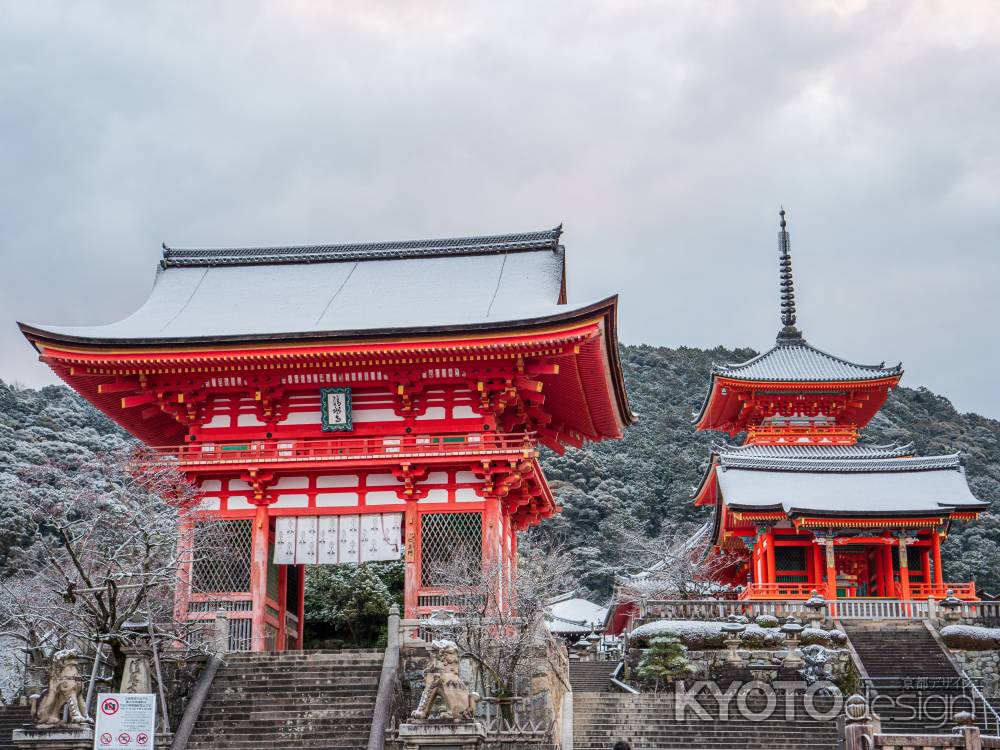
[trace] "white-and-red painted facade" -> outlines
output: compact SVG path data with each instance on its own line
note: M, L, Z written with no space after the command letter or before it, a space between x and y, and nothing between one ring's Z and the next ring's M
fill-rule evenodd
M304 570L299 564L275 564L276 532L290 516L311 529L315 519L337 517L342 528L353 528L354 518L385 517L405 564L405 617L416 617L447 606L449 594L429 580L423 530L451 513L478 524L483 564L499 561L507 571L517 565L517 533L559 511L538 462L540 444L558 451L590 441L619 437L631 418L621 376L615 331L616 298L572 309L565 305L565 282L556 273L544 316L408 328L406 308L399 325L362 330L281 331L213 337L210 326L199 336L157 338L144 331L123 339L98 329L79 332L22 325L25 334L56 373L92 403L147 444L172 457L199 490L200 508L212 519L250 523L247 585L239 591L199 591L188 568L177 585L177 617L209 620L224 606L239 635L255 650L302 647ZM561 267L563 251L558 231L529 236L535 244L518 242L524 235L454 241L437 256L458 269L504 254L497 279L485 278L483 287L500 289L524 253L550 253ZM218 252L198 261L205 274L281 275L288 261L269 249L229 263ZM338 263L377 264L396 274L399 264L420 261L423 249L388 258L366 246L306 258L321 273L339 271ZM350 388L352 426L348 431L325 432L321 410L322 388ZM424 283L417 262L413 284ZM245 300L245 305L266 305L268 300ZM378 289L371 289L372 305L378 306ZM294 290L275 288L274 294L294 294Z

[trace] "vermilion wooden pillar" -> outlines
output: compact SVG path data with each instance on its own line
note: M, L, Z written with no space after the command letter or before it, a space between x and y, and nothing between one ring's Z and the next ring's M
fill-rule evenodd
M896 597L894 581L894 571L892 549L891 544L884 544L881 552L883 559L883 568L885 596L891 598Z
M298 584L298 591L297 593L299 605L298 610L298 623L297 646L298 650L304 650L305 601L306 572L304 565L299 565Z
M827 593L826 595L828 599L837 599L837 583L834 542L832 538L826 540L825 545L825 556L827 584Z
M932 582L930 563L930 549L926 547L921 549L923 574L923 582L929 586Z
M884 557L881 548L875 547L873 556L875 568L875 575L876 587L874 593L875 596L886 597L885 584Z
M773 528L768 528L765 538L766 569L767 571L767 582L773 584L777 584L775 544Z
M277 600L278 608L278 630L276 640L276 650L283 651L286 649L286 639L288 600L287 583L288 565L280 565L278 568L278 596Z
M264 651L266 646L266 634L265 621L267 584L269 517L267 504L259 504L256 508L252 531L252 545L250 587L252 599L251 651Z
M932 543L931 549L933 560L934 574L934 582L939 587L944 587L943 571L941 557L940 536L936 529L932 531L931 539Z
M812 582L817 591L823 591L824 571L823 552L818 543L813 543L811 553L811 562L813 573L813 578Z
M498 597L498 606L502 608L505 606L503 595L503 583L502 568L498 570L498 564L502 564L501 533L502 520L501 515L500 500L496 497L487 495L484 499L484 508L482 520L482 562L485 571L491 571L500 578L492 583L497 587Z
M904 537L899 539L898 545L899 555L899 568L901 592L901 599L906 601L911 599L911 586L907 547L907 539Z

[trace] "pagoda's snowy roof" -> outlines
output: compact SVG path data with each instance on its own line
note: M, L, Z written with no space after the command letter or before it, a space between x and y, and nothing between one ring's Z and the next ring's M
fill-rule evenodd
M554 633L580 633L589 632L595 628L600 629L603 625L608 608L578 597L556 599L546 607L546 621L550 631Z
M810 466L769 470L718 467L717 476L722 497L731 509L745 511L782 511L790 515L850 516L932 515L953 510L979 511L989 505L974 498L969 489L964 469L955 457L929 457L925 459L884 459L876 463L913 461L911 470L825 470ZM924 462L955 458L950 468L935 468Z
M862 365L850 362L822 351L808 344L803 338L789 339L779 339L779 343L768 351L744 363L736 364L714 365L713 373L731 379L754 381L797 382L854 381L873 380L899 376L902 372L901 364L887 368L884 363L877 365Z
M896 444L876 445L827 445L810 443L796 444L770 445L751 444L737 445L722 443L716 447L716 452L727 457L772 459L788 458L793 459L797 458L814 459L818 458L863 459L896 458L914 455L913 443L901 445Z
M560 228L543 232L447 240L284 248L166 250L149 298L134 314L108 325L71 327L29 326L42 333L66 340L124 343L270 338L299 335L342 335L389 331L447 330L474 327L500 327L506 323L564 318L589 307L558 305L564 294L564 250L559 244Z
M825 453L825 448L817 447L815 454L790 456L778 455L771 456L749 453L736 452L719 454L719 464L723 470L740 469L797 472L847 473L870 472L910 472L943 469L960 469L963 461L959 453L935 456L917 457L912 455L888 456L841 453Z

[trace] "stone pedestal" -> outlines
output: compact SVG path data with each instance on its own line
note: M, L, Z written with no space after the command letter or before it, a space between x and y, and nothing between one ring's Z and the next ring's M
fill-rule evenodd
M13 745L19 750L92 750L94 746L94 736L92 727L68 727L49 729L39 729L27 727L13 730Z
M408 723L400 725L398 735L404 750L481 750L486 734L484 727L477 721L456 722L446 721L436 722L431 721L423 723Z

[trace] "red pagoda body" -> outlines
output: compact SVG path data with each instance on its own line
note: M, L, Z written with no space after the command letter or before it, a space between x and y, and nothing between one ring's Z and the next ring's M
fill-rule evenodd
M974 583L945 583L940 546L954 521L971 521L989 505L974 498L969 489L960 454L916 457L911 445L860 445L859 433L879 410L902 377L901 366L859 365L811 347L797 328L789 241L783 209L779 237L782 328L772 349L745 363L715 367L696 429L747 435L743 445L717 445L695 497L696 505L713 506L712 554L728 554L735 560L722 577L725 583L741 586L744 599L807 599L814 588L829 598L944 598L950 588L961 598L976 598Z
M172 457L200 491L200 507L212 521L212 537L195 527L185 536L195 544L219 544L219 528L233 554L221 564L190 564L177 584L176 613L180 619L213 619L217 610L228 609L231 649L260 650L302 648L305 565L404 559L406 618L448 607L452 593L439 587L434 568L459 554L474 555L509 572L517 565L517 533L559 511L538 463L538 444L557 450L618 436L632 420L617 354L615 297L582 306L566 305L565 256L559 230L446 240L301 247L179 250L165 247L151 296L135 314L112 325L76 328L20 325L44 362L83 396L145 443Z

